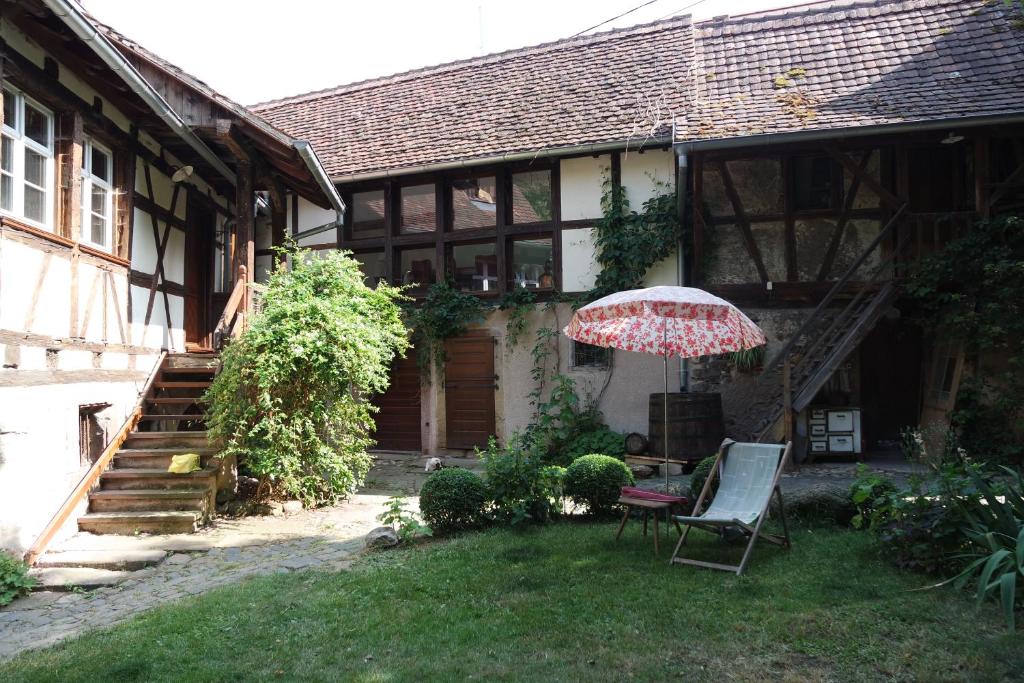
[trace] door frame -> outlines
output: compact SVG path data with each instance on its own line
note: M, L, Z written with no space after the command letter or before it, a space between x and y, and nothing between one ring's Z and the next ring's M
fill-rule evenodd
M193 198L193 192L188 192L184 261L183 331L186 351L212 351L214 319L213 300L213 232L216 219L215 212ZM190 307L190 300L195 301L194 305Z

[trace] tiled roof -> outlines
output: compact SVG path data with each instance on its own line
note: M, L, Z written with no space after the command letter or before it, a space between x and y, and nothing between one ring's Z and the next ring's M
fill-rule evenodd
M693 24L685 17L473 59L255 105L255 111L285 132L312 141L332 177L341 178L519 153L551 151L561 147L631 141L670 135L674 119L677 140L685 141L1024 112L1024 31L1014 28L1012 11L1001 2L978 0L847 0L843 2L823 2Z
M677 139L688 140L920 121L1024 111L1024 33L1013 27L1013 17L1003 3L974 0L912 0L892 2L858 0L840 3L822 3L696 24L695 105L677 123Z
M676 19L467 60L261 104L251 107L271 123L297 137L311 140L331 176L335 177L476 158L604 142L634 140L637 144L647 136L670 139L672 118L685 107L685 83L692 53L692 28L688 16Z

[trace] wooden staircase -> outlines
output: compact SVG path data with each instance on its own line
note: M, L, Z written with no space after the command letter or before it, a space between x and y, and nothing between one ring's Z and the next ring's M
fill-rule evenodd
M218 465L214 459L216 452L208 443L205 425L205 411L201 398L218 368L218 358L211 354L169 354L164 359L144 397L142 415L113 457L111 467L100 474L98 487L90 492L88 513L78 519L79 530L98 534L173 533L191 533L215 513ZM167 471L173 454L199 453L202 469L189 474L172 474Z
M894 214L872 242L840 278L782 350L768 362L758 380L751 409L760 418L752 432L756 441L777 441L792 437L792 421L795 414L807 408L834 372L859 345L895 302L899 294L898 280L906 265L902 259L908 240L908 232L895 233L905 206Z

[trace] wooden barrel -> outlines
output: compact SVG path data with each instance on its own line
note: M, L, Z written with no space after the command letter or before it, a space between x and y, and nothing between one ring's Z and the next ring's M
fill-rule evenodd
M723 411L720 393L669 393L668 398L668 445L670 461L699 461L716 452L724 437ZM663 416L664 394L650 394L649 405L649 449L652 455L664 458L664 421Z
M647 452L648 441L646 436L636 432L634 432L627 435L625 439L625 449L627 454L632 455L641 455Z

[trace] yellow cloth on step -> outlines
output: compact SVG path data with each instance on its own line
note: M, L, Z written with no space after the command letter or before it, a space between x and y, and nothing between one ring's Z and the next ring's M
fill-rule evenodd
M200 460L200 455L196 453L184 453L186 454L174 455L171 459L171 463L168 468L168 472L173 473L185 474L196 471L201 469Z

